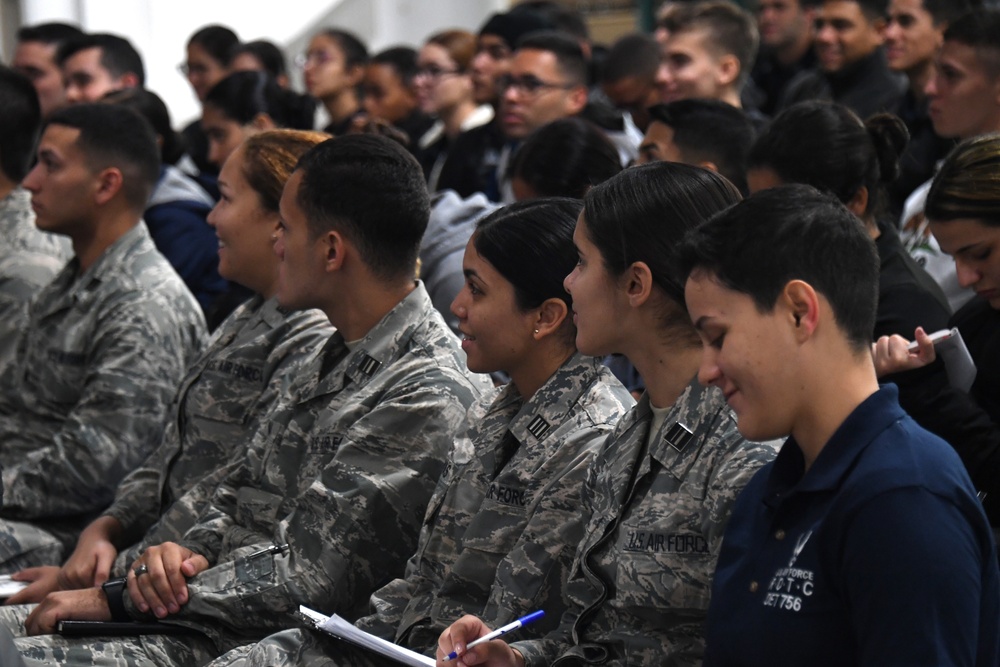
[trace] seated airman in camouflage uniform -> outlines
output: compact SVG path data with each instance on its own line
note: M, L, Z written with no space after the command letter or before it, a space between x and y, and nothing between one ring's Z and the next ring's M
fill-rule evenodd
M31 298L50 281L72 256L69 239L38 230L34 223L35 215L31 208L30 194L18 185L29 169L41 120L38 99L34 88L28 78L0 65L0 370L12 360L20 330L27 323L27 305Z
M485 398L468 412L465 434L458 440L448 469L440 481L426 513L417 551L409 560L405 575L377 591L371 598L371 613L355 623L366 631L424 653L433 653L440 632L462 614L481 613L498 625L541 608L547 617L524 630L539 636L557 625L564 606L562 592L587 516L580 509L580 493L594 455L620 416L633 404L630 394L601 362L576 352L570 300L561 283L577 260L571 237L581 202L567 199L539 199L509 206L481 220L467 246L463 266L467 282L452 304L472 371L510 373L511 381L499 394ZM235 649L212 665L379 665L366 653L314 630L291 630L273 635L251 648ZM518 351L510 355L500 341Z
M778 443L754 443L743 439L721 391L698 384L702 345L684 307L684 284L673 272L678 244L689 229L740 199L738 191L726 179L704 169L663 161L630 169L589 190L574 236L581 260L565 282L574 300L580 351L595 354L622 353L632 361L646 382L646 394L619 423L596 458L582 496L590 515L566 591L570 607L557 628L540 639L493 640L467 650L466 644L489 631L480 618L464 616L441 635L437 660L454 651L470 659L446 664L523 665L700 665L711 581L724 530L734 499L757 470L776 455Z
M236 646L256 641L276 630L296 626L298 605L323 606L354 619L380 583L399 574L415 547L421 519L468 407L489 387L484 377L468 373L456 341L420 283L413 280L418 246L427 221L429 202L419 165L401 146L381 136L349 135L316 146L303 157L281 195L281 225L275 250L281 259L277 298L284 308L320 307L338 330L310 361L284 397L262 418L245 457L224 480L197 522L180 541L147 548L123 582L113 579L102 589L50 593L26 621L29 634L50 633L62 618L101 620L148 618L190 629L190 634L105 638L90 642L55 636L22 637L15 640L27 664L201 664Z
M48 120L39 145L38 162L22 183L31 192L38 228L70 237L76 256L31 303L28 322L18 342L16 358L0 376L0 463L3 467L4 504L0 513L0 570L10 572L32 564L58 562L64 544L71 545L84 524L112 501L118 482L150 453L161 434L170 402L184 369L202 348L205 330L200 309L179 277L156 250L140 217L159 170L154 131L131 111L112 107L85 105L58 111Z
M286 311L276 301L279 260L272 251L282 189L299 157L311 147L330 137L324 133L281 130L255 135L229 157L220 174L220 189L225 196L208 216L220 243L220 270L225 277L254 291L256 295L234 312L214 333L204 353L188 370L177 391L162 441L156 450L119 485L113 504L84 530L71 557L63 567L30 568L15 575L18 580L33 582L28 589L10 598L7 604L40 601L47 592L100 586L110 575L125 576L132 561L148 546L178 540L194 524L228 468L242 457L257 420L284 390L285 384L333 331L321 310ZM30 608L0 606L0 621L11 627L21 626Z

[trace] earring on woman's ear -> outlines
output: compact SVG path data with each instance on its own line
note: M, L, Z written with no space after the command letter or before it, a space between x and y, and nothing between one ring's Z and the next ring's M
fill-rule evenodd
M534 334L538 334L539 333L539 329L534 329Z

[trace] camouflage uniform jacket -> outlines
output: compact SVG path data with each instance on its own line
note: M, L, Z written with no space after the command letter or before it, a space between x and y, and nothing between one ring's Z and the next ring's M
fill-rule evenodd
M448 468L428 506L417 551L409 561L405 576L380 589L371 599L375 614L356 622L359 627L422 652L435 647L440 632L465 613L481 615L498 626L541 607L547 611L547 619L524 630L542 634L558 623L563 606L562 595L570 566L587 518L580 510L580 493L593 457L616 422L634 402L628 392L598 360L576 354L566 361L526 403L511 383L492 402L482 401L469 411L466 434L458 440ZM503 453L505 442L518 449Z
M104 512L122 523L125 544L133 545L120 553L115 566L116 576L124 576L130 563L148 546L178 540L192 526L225 475L228 466L242 459L249 437L254 433L256 420L274 403L305 361L328 339L333 330L325 314L315 309L290 313L279 308L276 300L255 296L234 311L217 329L204 352L188 370L176 394L164 436L156 450L119 485L114 504Z
M202 346L206 330L200 308L175 272L155 248L142 222L114 242L83 275L78 275L78 260L72 260L31 304L29 325L19 342L17 359L0 376L0 460L3 466L3 517L39 521L44 518L75 517L107 507L120 480L150 453L151 444L159 441L169 405L185 368Z
M220 486L207 509L180 543L207 557L212 566L189 582L189 602L171 620L206 633L221 652L302 622L294 613L301 604L356 619L377 587L401 573L416 544L421 521L468 408L490 387L485 377L468 374L458 342L432 304L421 283L349 351L339 331L302 373L303 380L262 419L243 462ZM290 546L287 554L254 553L274 544Z
M575 560L568 593L574 607L563 618L560 628L539 641L513 642L529 665L553 664L672 665L700 665L704 646L703 631L714 568L726 523L736 496L759 468L775 457L780 442L762 444L745 441L737 431L735 418L718 389L702 387L694 380L674 403L652 443L646 447L652 414L646 394L635 408L620 421L594 465L583 496L591 516ZM685 425L693 435L684 434L677 424Z
M36 228L30 202L30 194L22 188L15 188L11 193L0 201L0 369L13 359L16 350L18 334L27 321L27 305L40 289L49 283L72 256L72 249L68 238L43 232Z

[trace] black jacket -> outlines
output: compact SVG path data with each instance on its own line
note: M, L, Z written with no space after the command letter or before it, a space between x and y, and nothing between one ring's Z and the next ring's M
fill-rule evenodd
M826 73L820 70L806 71L797 76L789 83L780 107L784 108L799 101L818 99L831 100L851 108L862 120L878 112L895 112L906 89L906 79L890 71L883 50L879 47L873 53L841 71L834 73Z
M1000 526L1000 313L981 298L975 298L958 311L950 320L950 325L958 328L977 367L977 375L969 394L949 386L945 375L935 370L935 365L893 376L900 389L901 404L921 426L950 442L962 459L977 490L985 494L984 507L992 526ZM905 394L908 403L902 401Z

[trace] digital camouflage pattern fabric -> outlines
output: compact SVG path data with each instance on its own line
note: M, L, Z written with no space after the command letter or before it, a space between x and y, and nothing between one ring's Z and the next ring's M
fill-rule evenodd
M337 332L301 373L302 377L262 420L242 464L225 479L199 521L181 542L208 557L212 567L189 580L189 603L167 621L197 630L189 637L150 636L104 640L68 640L62 637L31 637L22 641L36 664L92 664L113 650L132 652L115 664L150 663L165 665L199 664L187 658L175 658L178 642L200 656L207 644L214 656L238 645L254 642L276 630L298 625L298 605L322 606L353 619L362 613L372 592L388 577L398 576L413 551L426 506L469 407L490 387L486 378L469 374L457 341L433 307L421 284L391 311L351 350ZM275 544L289 544L287 553L250 555ZM125 596L126 605L137 618L141 616Z
M647 447L652 414L647 395L619 424L596 460L584 492L584 503L591 513L575 562L567 592L573 606L558 629L541 640L513 641L529 665L700 665L704 647L703 628L708 606L711 581L725 526L736 496L760 467L775 457L780 442L752 443L740 437L734 416L718 389L701 387L695 380L687 387L668 412L657 434Z
M30 193L21 188L17 188L0 201L0 370L13 359L17 344L17 338L28 318L28 304L41 288L48 284L72 257L72 249L68 238L39 231L34 224L35 216L31 208Z
M204 344L205 327L201 311L183 283L154 246L142 222L113 243L82 276L74 258L32 302L26 334L20 338L16 360L0 375L0 453L4 492L0 526L0 559L3 571L52 562L59 553L23 552L21 539L29 529L40 531L32 539L57 538L62 545L71 544L86 521L109 504L119 481L148 455L162 433L168 407L184 370Z
M123 528L124 543L135 543L120 552L112 576L125 576L130 563L148 546L178 540L193 525L230 467L241 460L258 418L270 408L334 331L326 316L317 309L290 313L281 309L275 300L255 296L235 310L217 329L203 353L187 371L176 394L162 441L144 463L130 473L118 488L114 503L104 513L117 519Z
M408 562L405 575L377 591L371 598L373 613L355 623L359 628L432 656L439 635L454 619L471 612L500 625L539 608L546 610L546 619L521 631L540 635L557 624L565 605L563 597L568 571L587 518L580 508L580 496L592 459L619 418L634 404L630 394L598 360L577 354L573 356L526 402L510 383L493 400L485 399L469 410L464 435L458 439L450 462L428 506L417 550ZM376 657L313 631L293 630L270 636L251 650L224 656L214 665L351 665L382 664Z
M53 635L26 637L24 623L35 605L17 605L13 606L0 606L0 664L4 667L45 667L55 664L62 664L92 667L134 667L140 665L184 664L193 666L205 664L214 656L213 646L206 638L195 635L176 640L169 637L158 636L145 647L142 638L130 638L126 642L110 637L87 646L82 652L78 650L79 640Z

